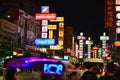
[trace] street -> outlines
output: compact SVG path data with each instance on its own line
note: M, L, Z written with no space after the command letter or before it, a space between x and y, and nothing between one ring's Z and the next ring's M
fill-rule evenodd
M18 73L17 76L17 80L40 80L40 73L39 72L29 73L31 72L26 73L25 72L21 73Z
M3 76L0 76L0 80L3 80Z
M38 72L34 72L34 74L30 73L31 72L27 73L23 72L24 73L18 73L17 76L17 80L40 80L40 76ZM3 76L0 76L0 80L3 80Z

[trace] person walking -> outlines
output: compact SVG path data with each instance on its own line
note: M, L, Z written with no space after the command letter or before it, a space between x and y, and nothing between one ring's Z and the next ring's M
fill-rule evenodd
M100 77L99 80L120 80L115 74L115 70L116 72L114 62L110 61L112 62L107 63L105 70L106 68L106 74Z
M17 76L16 78L17 74L17 70L12 68L7 68L5 72L5 76L4 74L5 80L17 80Z
M90 71L85 71L87 72L84 72L80 80L98 80L97 76L94 72Z

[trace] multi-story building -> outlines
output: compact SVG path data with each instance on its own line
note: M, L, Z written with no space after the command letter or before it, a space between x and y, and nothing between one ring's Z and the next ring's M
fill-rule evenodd
M6 42L12 44L14 46L16 46L18 43L18 36L17 31L18 27L17 27L18 13L18 9L19 11L17 1L12 0L14 1L1 0L0 3L1 3L0 10L0 29L1 27L0 32L0 39L4 42Z
M0 19L0 40L3 42L5 42L9 43L14 46L18 44L18 39L17 36L18 38L17 33L17 25L10 22L4 19Z
M32 54L33 53L37 53L35 52L41 49L38 49L38 48L34 46L34 38L39 37L40 37L41 27L41 23L39 21L35 21L33 16L32 16L24 11L20 9L19 11L18 26L18 41L19 45L24 47L25 48L27 49L25 50L30 50Z
M65 52L66 55L71 55L73 46L72 42L73 43L74 42L73 39L73 27L69 26L66 26L65 29L65 34L64 41L65 45L64 46L66 54Z
M10 43L16 47L22 46L24 48L30 48L28 47L32 48L30 47L33 46L35 36L36 37L40 37L40 33L41 29L40 31L41 23L39 21L35 21L34 18L35 17L31 15L24 11L18 8L20 7L18 6L17 2L11 1L12 2L5 0L3 1L2 2L2 6L0 8L1 12L0 17L0 41L2 41ZM33 47L32 47L33 49L37 49Z
M37 6L34 4L36 4L36 0L19 0L19 8L29 14L33 16L34 16L34 15L37 10Z
M43 21L36 21L34 20L34 16L35 12L41 12L36 10L40 10L38 6L36 8L35 3L36 5L35 0L30 0L32 1L26 0L24 3L24 0L20 0L17 2L13 5L13 4L14 3L9 1L5 3L9 4L8 3L13 6L17 3L18 4L20 5L18 6L12 7L12 9L16 9L17 11L18 12L14 14L17 15L16 18L9 19L11 18L7 17L8 19L5 19L8 21L2 20L1 20L2 22L1 23L5 22L10 23L11 27L12 28L7 28L10 30L15 30L13 31L8 31L6 28L2 27L1 27L2 29L0 31L3 29L4 33L6 34L6 37L8 37L8 40L10 40L15 43L14 44L18 45L23 46L27 49L34 50L32 51L37 50L38 50L38 47L35 47L33 41L34 43L34 38L39 37L41 37L41 30L42 24L41 22ZM62 45L62 49L64 49L67 54L67 55L71 55L71 53L73 46L72 42L74 41L72 41L73 35L73 28L71 27L64 27L64 22L51 23L49 22L50 25L55 25L53 24L57 25L57 29L53 31L53 38L56 38L57 42L57 44L61 44ZM3 32L1 32L0 35L4 36L3 35ZM62 33L60 33L61 31L59 33L59 30L62 30ZM11 36L7 36L7 35L13 35ZM14 25L16 27L12 27ZM63 24L62 26L60 25ZM49 37L49 34L48 35ZM58 51L59 53L59 50Z

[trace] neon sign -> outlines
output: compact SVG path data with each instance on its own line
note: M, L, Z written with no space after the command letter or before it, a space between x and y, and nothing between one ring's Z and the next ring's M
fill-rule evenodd
M44 64L43 71L44 74L56 74L60 75L64 72L63 65L61 64L56 64L52 63L54 64L50 63L52 64Z
M55 20L56 18L56 13L51 13L47 14L43 13L36 13L35 16L35 20Z
M56 40L55 39L51 39L41 38L35 38L34 41L34 45L37 46L45 46L56 45Z

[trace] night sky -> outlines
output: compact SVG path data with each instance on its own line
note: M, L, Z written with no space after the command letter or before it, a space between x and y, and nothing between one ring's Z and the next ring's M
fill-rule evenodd
M81 33L79 32L83 32L84 36L88 37L92 37L91 38L94 42L96 44L100 42L99 38L102 34L103 36L103 32L107 32L108 34L108 30L104 29L104 0L37 0L37 3L36 4L40 6L50 6L50 13L55 13L53 12L57 13L57 16L63 16L65 20L64 22L66 28L66 26L72 26L74 29L74 35L77 36Z

